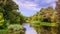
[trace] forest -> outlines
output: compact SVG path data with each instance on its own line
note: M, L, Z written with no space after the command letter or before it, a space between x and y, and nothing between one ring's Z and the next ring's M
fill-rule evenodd
M56 2L56 6L54 10L53 7L50 6L46 8L41 8L41 10L40 10L36 13L33 15L29 17L25 16L20 12L17 10L19 10L19 6L12 0L0 0L0 34L25 34L26 29L22 26L24 23L29 23L31 26L32 27L37 31L37 34L60 34L60 0L57 1L59 2Z

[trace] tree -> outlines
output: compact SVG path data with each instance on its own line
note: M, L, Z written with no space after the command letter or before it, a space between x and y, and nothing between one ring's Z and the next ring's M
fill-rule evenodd
M58 20L57 21L59 25L58 28L58 34L60 34L59 30L60 32L60 0L59 0L56 2L56 6L57 18Z
M18 5L14 2L11 0L0 0L0 6L1 4L0 8L3 9L1 11L3 14L4 19L8 21L10 21L9 17L10 19L13 14L14 17L12 10L16 10L17 12L18 8ZM15 16L17 14L16 12ZM11 15L10 16L10 14L11 14Z
M58 17L57 15L58 21L59 23L60 21L60 0L58 0L56 3L56 10Z
M57 25L55 21L54 22L55 17L56 13L55 15L55 9L54 11L52 7L47 7L49 8L43 8L38 12L32 16L30 18L30 22L33 28L35 28L37 30L38 34L40 33L42 34L43 33L45 34L50 33L51 34L52 32L49 31L53 31L51 30L55 28L52 28L57 26ZM53 33L54 31L55 31L54 29ZM29 20L29 19L28 18L28 20ZM44 31L45 31L46 32L44 32ZM41 32L42 32L42 33L41 33Z
M7 28L7 26L4 19L3 15L4 14L0 12L0 29L4 29L6 26Z
M13 0L0 0L0 13L2 13L2 15L0 15L2 17L0 22L2 22L1 24L5 24L3 25L4 28L5 26L8 23L8 24L22 24L25 23L25 16L21 15L21 13L16 10L20 10L18 9L18 5ZM3 23L2 20L4 20ZM2 18L4 18L2 19ZM2 16L3 15L3 16ZM2 27L2 26L1 26Z
M27 17L21 14L20 15L20 22L21 26L23 23L27 23L26 20Z

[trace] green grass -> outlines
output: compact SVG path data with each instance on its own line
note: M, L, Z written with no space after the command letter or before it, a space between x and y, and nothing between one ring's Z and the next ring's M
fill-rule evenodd
M7 34L8 30L6 29L2 29L4 30L0 30L0 34Z
M54 27L58 27L58 23L54 23L44 22L38 21L34 21L30 23L32 24L30 25L38 27L41 26L49 26Z

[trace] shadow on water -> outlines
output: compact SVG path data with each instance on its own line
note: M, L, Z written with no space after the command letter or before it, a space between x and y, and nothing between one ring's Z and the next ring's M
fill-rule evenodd
M27 29L26 30L25 34L37 34L36 30L35 30L31 27L30 26L28 23L23 24L23 27Z

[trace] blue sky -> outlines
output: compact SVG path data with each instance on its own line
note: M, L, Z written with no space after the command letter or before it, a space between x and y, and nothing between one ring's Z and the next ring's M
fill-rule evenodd
M20 11L23 15L27 16L31 16L41 9L41 8L51 6L54 8L55 6L55 0L12 0L15 1L19 6L19 13Z

